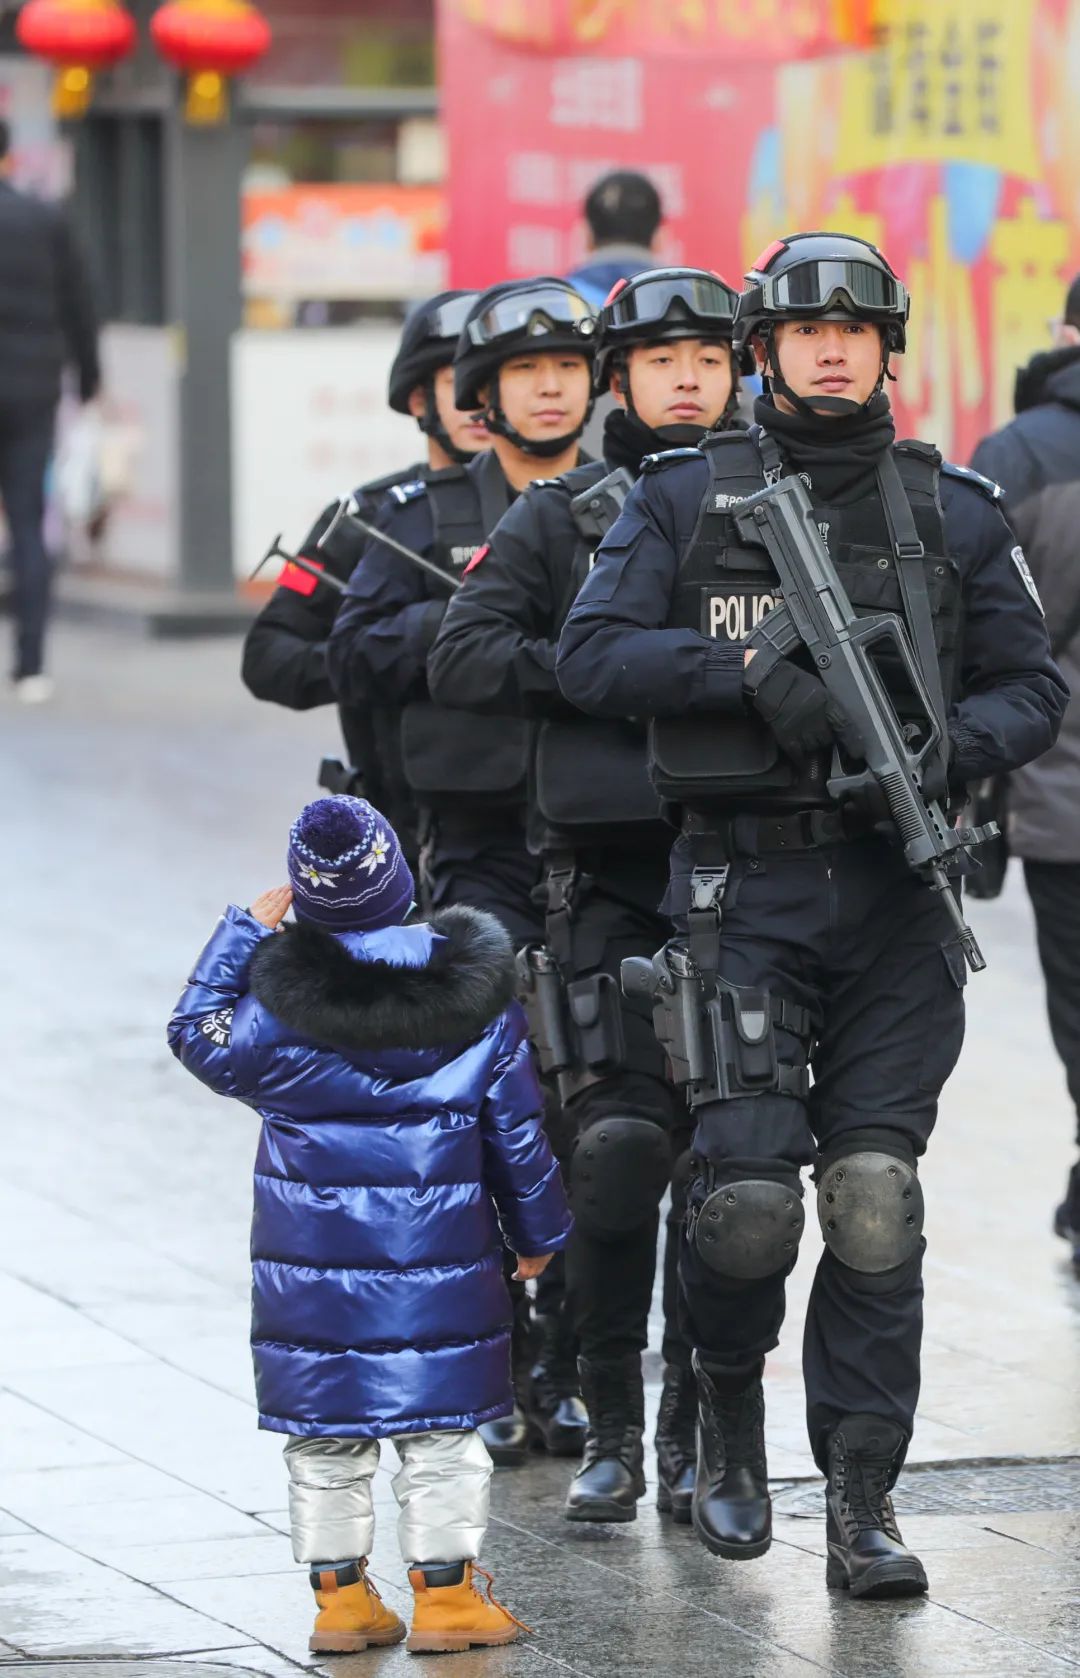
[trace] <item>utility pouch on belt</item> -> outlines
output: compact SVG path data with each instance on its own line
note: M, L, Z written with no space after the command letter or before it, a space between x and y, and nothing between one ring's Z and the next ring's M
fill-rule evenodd
M677 941L664 947L651 961L635 957L621 964L624 994L652 1000L654 1031L671 1064L673 1083L687 1089L690 1108L710 1102L772 1092L804 1099L810 1089L808 1068L780 1063L776 1039L777 1026L803 1040L809 1037L810 1022L807 1009L771 996L767 991L737 986L711 974L707 983L686 948Z
M625 1059L625 1048L619 987L611 974L599 974L572 981L565 987L573 1033L576 1063L592 1078L607 1076L619 1070Z

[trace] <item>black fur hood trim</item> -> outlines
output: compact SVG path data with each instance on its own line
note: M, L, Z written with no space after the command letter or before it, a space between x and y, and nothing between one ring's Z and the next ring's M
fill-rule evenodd
M259 945L251 962L250 989L256 1000L282 1023L303 1037L341 1049L365 1052L385 1049L420 1050L473 1040L508 1007L515 993L514 953L509 936L494 915L458 905L432 914L429 925L442 938L424 967L397 966L382 960L360 961L331 933L309 924L292 924Z

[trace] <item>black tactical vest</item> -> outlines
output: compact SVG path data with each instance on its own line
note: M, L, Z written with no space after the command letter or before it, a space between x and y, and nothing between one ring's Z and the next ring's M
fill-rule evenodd
M656 837L658 829L670 845L671 831L661 823L658 797L648 777L645 729L631 720L598 719L578 714L544 720L537 731L530 781L530 805L540 821L543 849L563 844L595 844L620 841L637 845ZM569 556L569 574L555 629L557 635L591 567L597 546L620 512L622 496L613 480L617 478L603 462L592 462L542 486L542 494L568 498L576 539Z
M717 714L654 720L650 729L650 772L661 798L724 816L742 812L806 809L832 804L826 788L828 755L817 754L800 770L781 753L770 730L749 709L743 714ZM730 512L734 504L765 487L765 468L755 432L717 434L701 444L711 475L690 543L681 562L667 627L689 628L734 644L741 644L778 600L775 574L764 550L742 546ZM895 460L925 554L923 562L944 695L951 696L958 663L961 599L958 565L947 553L938 481L941 458L935 449L915 441L895 445ZM810 487L818 523L849 598L860 615L890 611L905 619L901 588L878 490L847 506L821 505ZM895 669L882 659L880 672L901 715L918 715Z
M481 715L424 700L407 703L402 712L401 735L404 772L418 804L434 810L515 805L525 800L529 726L520 718ZM506 481L493 456L484 456L482 471L457 467L431 475L426 483L434 530L433 548L429 556L447 575L460 576L510 502ZM448 593L435 579L423 574L426 593L433 600L446 600Z

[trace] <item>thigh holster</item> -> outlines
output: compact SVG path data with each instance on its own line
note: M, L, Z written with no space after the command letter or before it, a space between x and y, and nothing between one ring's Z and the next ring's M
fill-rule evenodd
M563 1102L620 1070L626 1059L619 986L611 974L599 973L569 978L579 967L594 965L603 952L579 949L574 921L576 907L592 881L580 872L571 857L554 858L542 886L547 935L546 944L526 946L517 957L518 995L526 1011L531 1036L543 1071L556 1075Z
M651 1000L655 1033L668 1058L674 1083L687 1089L690 1106L766 1093L778 1093L804 1100L810 1090L807 1065L781 1060L776 1035L778 1028L810 1045L810 1018L808 1010L761 989L736 986L714 974L703 974L683 942L675 939L651 959L633 958L622 963L622 986L627 996Z

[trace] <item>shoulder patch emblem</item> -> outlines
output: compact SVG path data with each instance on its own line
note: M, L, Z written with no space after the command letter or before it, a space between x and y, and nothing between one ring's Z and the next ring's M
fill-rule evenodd
M1018 544L1011 550L1011 557L1026 590L1044 617L1045 612L1032 574L1022 547Z
M463 577L468 575L480 565L491 551L489 543L485 543L476 550L464 568Z
M422 480L412 480L405 483L392 485L388 493L400 504L405 504L425 494L427 486Z
M200 1020L198 1029L215 1047L222 1048L227 1047L231 1041L233 1017L235 1011L232 1007L218 1010Z
M964 480L980 491L990 500L998 504L1003 498L1004 493L1001 486L970 468L947 461L942 461L941 471L944 475Z

